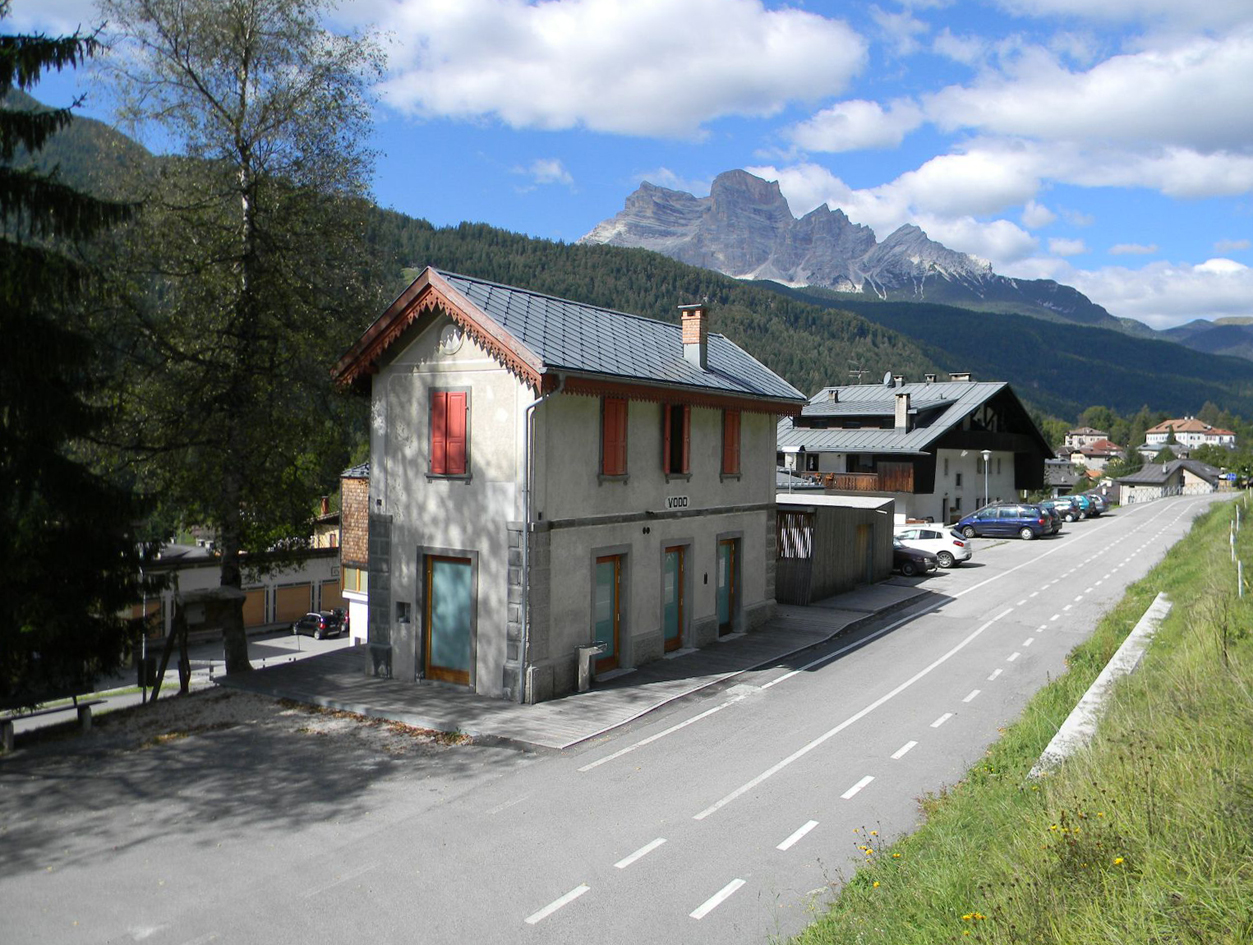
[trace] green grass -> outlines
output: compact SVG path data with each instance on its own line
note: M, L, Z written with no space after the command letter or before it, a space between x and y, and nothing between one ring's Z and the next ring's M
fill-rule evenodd
M1069 654L1068 671L1035 695L1025 712L958 785L922 801L926 824L891 847L880 848L864 834L851 839L872 851L825 915L795 940L799 943L890 945L955 942L1018 943L1253 943L1253 638L1253 588L1240 600L1227 538L1234 506L1223 502L1196 522L1190 534L1102 620L1092 637ZM1117 684L1093 743L1044 779L1030 780L1027 774L1050 738L1160 590L1175 603L1137 671ZM1253 578L1253 521L1236 545Z

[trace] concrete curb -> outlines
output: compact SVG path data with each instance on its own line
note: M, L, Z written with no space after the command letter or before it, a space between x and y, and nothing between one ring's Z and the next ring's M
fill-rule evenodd
M1029 778L1038 778L1052 771L1071 755L1089 743L1095 732L1098 718L1116 680L1134 671L1161 623L1170 612L1173 605L1164 593L1159 594L1061 726L1029 773Z
M555 753L580 745L636 721L652 712L714 686L722 685L746 673L757 671L774 663L826 644L839 637L856 631L884 616L906 609L926 595L924 591L858 617L820 639L773 655L750 666L724 674L688 689L673 694L637 711L628 718L618 720L595 731L558 746L539 743L522 738L479 729L471 725L458 730L482 743L541 753ZM447 732L446 723L414 713L379 708L362 703L344 701L292 688L238 684L225 675L213 679L218 686L265 695L272 697L404 724L434 731Z

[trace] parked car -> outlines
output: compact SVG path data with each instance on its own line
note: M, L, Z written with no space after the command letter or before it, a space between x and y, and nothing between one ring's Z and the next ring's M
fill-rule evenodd
M1055 534L1061 531L1063 520L1062 516L1056 508L1039 505L1042 511L1049 516L1050 522L1049 534Z
M1074 522L1086 517L1077 501L1072 496L1064 496L1045 500L1038 503L1042 508L1054 508L1065 522Z
M1102 512L1091 495L1084 493L1079 493L1072 496L1087 517L1098 517Z
M1110 506L1110 503L1107 497L1099 493L1090 493L1089 496L1096 504L1098 509L1098 514L1102 514L1108 510Z
M972 557L973 550L969 541L956 531L939 526L929 525L908 525L897 528L895 536L906 547L924 551L934 554L940 567L948 569Z
M938 559L936 555L929 552L907 547L899 539L894 537L893 542L893 568L898 571L904 576L908 577L926 573L937 568L938 564Z
M302 634L308 634L319 640L329 636L339 636L345 628L343 619L338 613L330 611L309 612L292 625L292 633L297 635Z
M1000 503L986 506L960 520L955 529L968 538L988 536L1010 537L1015 536L1028 540L1052 533L1052 520L1044 510L1035 505L1008 503Z

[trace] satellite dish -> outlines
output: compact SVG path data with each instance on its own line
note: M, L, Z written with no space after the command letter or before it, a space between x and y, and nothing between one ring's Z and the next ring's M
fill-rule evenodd
M893 377L892 372L889 370L885 372L883 379L883 385L889 388L893 386Z

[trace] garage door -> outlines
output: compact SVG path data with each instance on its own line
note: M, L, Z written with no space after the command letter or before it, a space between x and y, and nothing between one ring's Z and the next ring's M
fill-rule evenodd
M336 579L322 582L320 592L321 610L347 609L347 605L342 596L340 580Z
M276 602L276 611L275 618L276 622L292 622L298 619L310 610L312 605L311 592L312 588L309 583L275 588Z
M265 606L266 596L264 587L246 591L243 614L244 624L246 628L261 626L267 623Z

